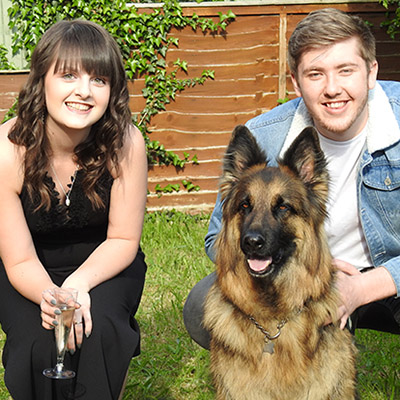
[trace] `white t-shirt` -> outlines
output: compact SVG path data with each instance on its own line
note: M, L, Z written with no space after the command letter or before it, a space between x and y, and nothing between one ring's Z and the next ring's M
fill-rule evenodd
M358 213L357 198L357 175L360 157L364 148L366 137L366 128L363 131L351 140L342 142L330 140L319 134L320 144L328 163L328 169L330 177L329 192L329 198L327 207L328 215L325 225L329 246L333 257L346 261L360 269L374 265L371 260L364 235L362 230L361 223Z

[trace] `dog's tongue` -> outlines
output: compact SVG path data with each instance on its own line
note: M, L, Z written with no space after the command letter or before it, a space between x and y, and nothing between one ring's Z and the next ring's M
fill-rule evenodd
M251 269L256 272L261 272L267 269L272 262L272 257L268 256L267 259L263 260L253 259L248 259L248 263Z

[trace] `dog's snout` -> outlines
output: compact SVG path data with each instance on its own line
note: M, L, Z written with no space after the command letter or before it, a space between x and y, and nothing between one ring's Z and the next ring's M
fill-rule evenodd
M258 232L249 232L244 236L243 240L244 248L249 252L254 252L261 249L264 245L265 244L265 240L263 236Z

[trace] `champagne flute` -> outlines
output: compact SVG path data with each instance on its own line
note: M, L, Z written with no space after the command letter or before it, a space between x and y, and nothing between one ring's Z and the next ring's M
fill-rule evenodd
M57 362L55 368L48 368L43 371L43 374L47 377L54 379L70 379L76 376L74 371L66 370L64 366L64 358L67 347L67 343L70 331L75 310L75 304L77 300L77 290L71 289L55 288L50 291L56 301L56 307L61 311L61 315L56 315L56 320L59 324L55 326L55 337L57 352Z

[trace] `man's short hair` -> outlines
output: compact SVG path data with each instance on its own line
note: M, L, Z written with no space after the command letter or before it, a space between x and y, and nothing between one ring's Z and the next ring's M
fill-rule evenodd
M288 61L291 72L296 75L298 66L302 56L306 51L332 45L338 42L357 37L359 41L360 55L365 61L368 68L376 58L376 49L375 38L367 24L360 17L332 8L326 8L311 12L297 25L289 40L288 51Z

